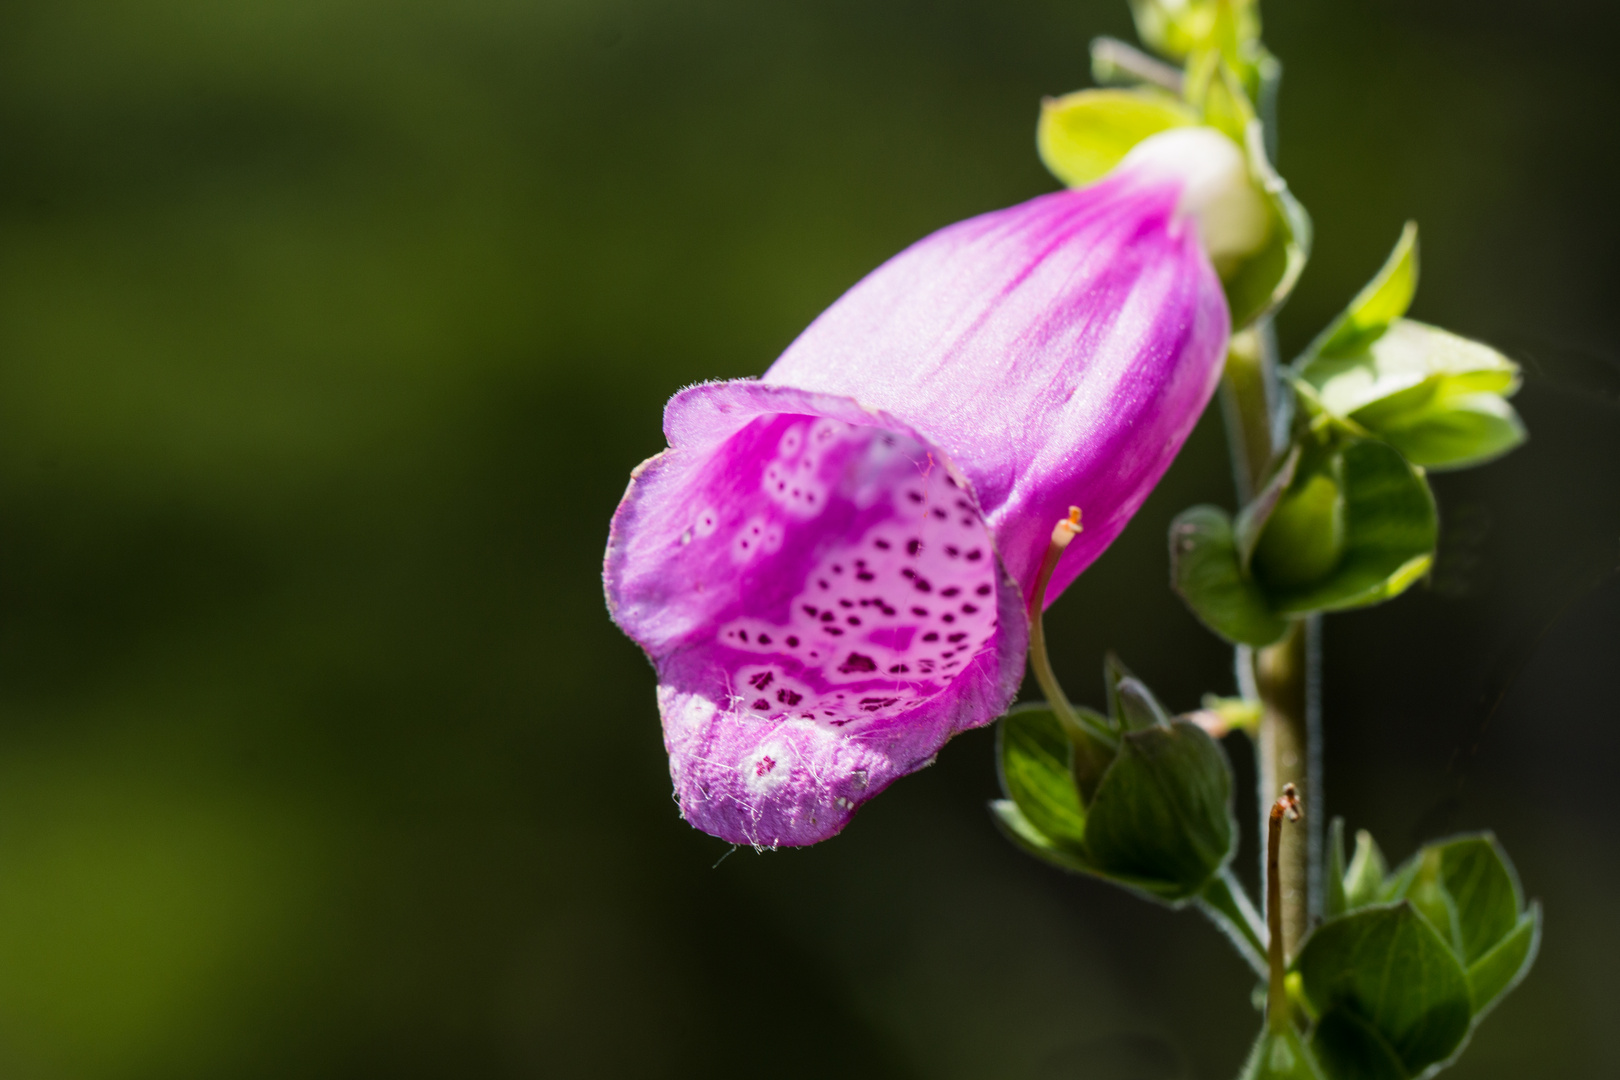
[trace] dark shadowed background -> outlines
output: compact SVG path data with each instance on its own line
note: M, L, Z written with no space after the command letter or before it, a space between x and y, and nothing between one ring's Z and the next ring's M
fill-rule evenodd
M647 662L605 617L598 572L609 517L633 464L661 448L661 403L683 383L760 372L818 311L889 254L945 223L1051 190L1032 139L1039 97L1088 85L1087 39L1131 32L1123 0L279 0L15 0L0 10L0 1073L27 1080L221 1077L837 1077L1227 1080L1258 1025L1245 969L1208 925L1034 864L998 837L983 806L996 792L989 731L970 733L866 808L842 837L806 852L737 853L682 824L671 798ZM1266 0L1267 40L1285 62L1280 166L1318 223L1317 254L1279 327L1296 348L1375 270L1408 216L1422 222L1424 279L1413 314L1494 343L1524 364L1529 445L1496 465L1435 479L1445 530L1434 578L1397 602L1326 624L1329 804L1402 858L1424 837L1494 826L1547 913L1541 962L1465 1052L1457 1079L1619 1076L1620 584L1620 136L1613 5L1396 0ZM1194 501L1231 502L1222 437L1212 412L1134 524L1049 620L1072 695L1099 704L1101 652L1112 646L1176 709L1231 688L1228 654L1168 592L1164 535L1172 514Z

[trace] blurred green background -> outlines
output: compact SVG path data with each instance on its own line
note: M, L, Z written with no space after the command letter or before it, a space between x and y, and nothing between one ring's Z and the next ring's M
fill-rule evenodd
M1131 32L1123 0L320 0L16 0L0 9L0 1073L12 1078L373 1077L1228 1078L1257 1026L1246 971L1206 924L1035 865L996 836L983 803L996 793L988 731L963 737L818 849L756 856L689 830L671 802L648 665L606 619L598 575L608 519L633 464L661 448L660 405L683 383L760 372L818 311L890 253L945 223L1052 189L1031 146L1038 98L1087 85L1087 39ZM1401 858L1426 836L1493 825L1548 911L1541 963L1475 1038L1455 1077L1620 1076L1612 1013L1620 995L1620 808L1614 797L1620 760L1620 201L1614 6L1425 0L1267 0L1267 40L1286 63L1280 167L1317 218L1318 254L1280 324L1285 346L1305 341L1377 266L1408 216L1423 224L1424 278L1414 315L1493 342L1524 363L1529 446L1494 466L1436 479L1446 532L1433 581L1394 604L1327 623L1328 801ZM1051 618L1070 693L1098 704L1102 649L1112 646L1177 709L1231 686L1228 657L1166 589L1167 521L1194 500L1231 501L1221 434L1211 415L1132 527Z

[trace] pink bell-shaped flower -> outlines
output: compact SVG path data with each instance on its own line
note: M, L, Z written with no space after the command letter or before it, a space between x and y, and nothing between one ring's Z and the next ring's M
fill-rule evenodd
M821 315L760 379L699 385L677 393L664 412L669 449L639 466L614 518L604 566L611 616L653 659L672 776L683 815L695 826L729 841L767 847L810 844L838 833L858 806L899 777L927 765L951 735L995 720L1017 694L1028 640L1027 602L1056 520L1081 506L1085 529L1062 557L1046 594L1050 602L1117 537L1179 450L1217 385L1229 330L1228 308L1211 259L1256 243L1265 220L1236 144L1207 128L1155 135L1103 180L958 223L927 237L878 268Z

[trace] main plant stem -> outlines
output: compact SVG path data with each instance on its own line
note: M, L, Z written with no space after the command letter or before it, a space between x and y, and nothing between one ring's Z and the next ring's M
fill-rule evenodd
M1321 759L1317 699L1319 680L1319 623L1314 618L1294 623L1282 641L1257 650L1239 646L1236 656L1237 677L1244 696L1257 696L1262 708L1256 739L1263 895L1267 897L1268 920L1281 927L1284 956L1292 956L1307 930L1320 890ZM1246 503L1263 484L1273 457L1284 441L1286 399L1278 385L1274 339L1268 322L1234 336L1227 359L1222 395L1239 500ZM1307 829L1286 831L1277 854L1275 891L1266 853L1272 803L1290 783L1307 809ZM1271 921L1272 896L1280 909Z

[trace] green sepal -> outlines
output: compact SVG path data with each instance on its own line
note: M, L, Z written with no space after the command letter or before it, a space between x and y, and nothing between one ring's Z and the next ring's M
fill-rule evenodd
M1311 1045L1324 1072L1338 1080L1384 1075L1404 1080L1452 1057L1469 1033L1472 1012L1467 975L1448 944L1410 902L1402 901L1388 906L1372 907L1323 923L1307 938L1294 965L1311 1011L1319 1017Z
M1111 725L1119 730L1134 731L1156 726L1167 726L1170 721L1169 715L1145 684L1135 677L1115 653L1105 653L1104 672L1106 697Z
M1099 873L1172 904L1180 904L1198 895L1231 857L1237 837L1231 806L1232 786L1230 767L1220 746L1195 723L1178 719L1165 726L1157 725L1123 734L1117 756L1102 781L1089 808L1085 825L1086 848Z
M1074 736L1045 704L1017 707L999 722L997 741L998 770L1005 798L990 804L997 825L1020 847L1054 866L1103 878L1177 907L1201 896L1230 860L1236 841L1230 766L1220 746L1195 722L1170 719L1148 689L1110 653L1104 670L1112 711L1124 725L1093 715L1105 731L1118 731L1117 746L1093 794L1076 781Z
M1401 1080L1434 1072L1459 1052L1468 1033L1529 970L1539 949L1541 914L1539 904L1524 909L1522 891L1511 863L1492 834L1459 836L1427 845L1392 873L1386 873L1382 856L1369 834L1358 832L1356 854L1343 874L1346 915L1328 918L1307 940L1296 965L1308 1012L1318 1017L1311 1044L1325 1073L1334 1080L1392 1077ZM1399 1019L1429 1009L1435 1017L1450 1017L1457 1011L1455 974L1460 973L1468 1020L1455 1042L1456 1019L1430 1024L1421 1038ZM1329 861L1342 864L1342 826L1336 822L1331 836L1340 853ZM1428 933L1395 924L1397 910ZM1435 944L1450 956L1450 966L1435 960ZM1398 965L1380 974L1381 964Z
M1345 492L1344 459L1338 447L1314 448L1309 463L1294 471L1286 489L1275 499L1258 528L1251 528L1253 550L1246 566L1261 582L1269 596L1313 585L1329 578L1343 562L1347 547L1346 522L1348 503Z
M1136 144L1150 136L1172 128L1197 124L1197 114L1171 95L1149 89L1091 89L1043 100L1037 131L1037 148L1042 161L1051 172L1068 187L1083 187L1112 170Z
M1381 336L1391 323L1405 314L1415 294L1418 278L1417 223L1409 221L1384 265L1335 320L1308 348L1306 355L1313 358L1330 359L1355 355L1363 351Z
M1230 517L1224 510L1208 505L1191 507L1174 518L1169 535L1172 586L1202 623L1212 631L1229 642L1262 647L1281 639L1288 629L1289 621L1272 609L1260 587L1245 570Z
M1261 646L1280 640L1292 617L1375 604L1400 594L1430 568L1437 538L1439 518L1425 477L1392 447L1371 438L1334 437L1302 458L1292 454L1234 525L1225 512L1211 506L1195 506L1177 516L1170 529L1171 585L1207 627L1230 642Z
M1252 573L1272 611L1281 616L1301 616L1315 612L1342 610L1378 603L1400 594L1430 568L1437 538L1438 520L1433 496L1423 475L1390 446L1372 439L1348 438L1336 440L1325 457L1299 470L1290 489L1271 516L1256 546ZM1301 576L1314 565L1324 571L1308 580Z
M1272 218L1267 240L1261 249L1233 267L1220 267L1230 312L1234 333L1275 312L1288 299L1308 260L1314 232L1309 215L1272 166L1265 151L1263 129L1259 120L1250 119L1239 139L1245 149L1252 180L1267 202Z
M1073 771L1074 745L1057 716L1043 703L1017 706L1002 719L997 728L997 758L1001 788L1031 826L1057 846L1083 849L1086 809Z
M1262 1030L1255 1043L1238 1080L1325 1080L1324 1075L1309 1048L1295 1029L1289 1026L1275 1032L1268 1026Z

